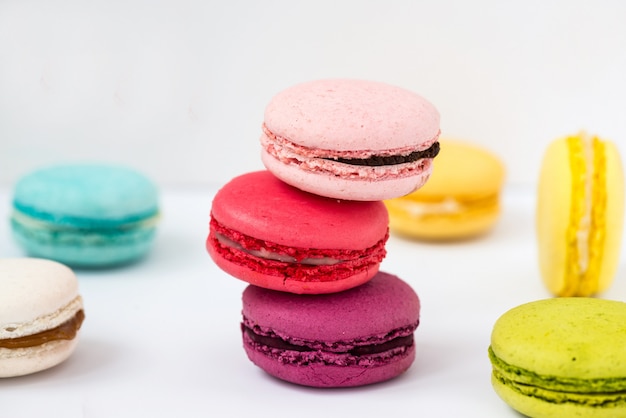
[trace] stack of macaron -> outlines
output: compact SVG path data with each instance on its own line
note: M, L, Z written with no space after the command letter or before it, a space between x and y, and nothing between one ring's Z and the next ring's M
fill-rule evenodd
M379 271L389 233L389 216L383 200L403 196L423 186L431 174L433 159L439 151L439 114L433 106L419 95L391 85L370 81L337 79L315 81L296 85L281 92L271 100L265 111L261 140L263 162L267 170L243 174L231 180L218 191L212 202L210 225L206 246L213 261L229 275L249 283L243 294L243 319L241 325L244 348L250 360L270 375L291 382L312 387L343 387L364 385L384 381L400 375L410 367L415 357L413 334L419 323L420 301L414 290L397 276Z

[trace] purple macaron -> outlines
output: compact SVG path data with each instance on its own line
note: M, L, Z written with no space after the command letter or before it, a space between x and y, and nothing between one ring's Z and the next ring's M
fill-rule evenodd
M413 335L419 323L420 303L418 296L409 285L394 275L380 272L367 283L343 292L321 295L300 295L266 289L252 285L248 286L243 293L243 313L242 332L245 351L252 362L271 375L290 382L313 387L345 387L360 386L388 380L401 374L409 368L415 359L415 346Z

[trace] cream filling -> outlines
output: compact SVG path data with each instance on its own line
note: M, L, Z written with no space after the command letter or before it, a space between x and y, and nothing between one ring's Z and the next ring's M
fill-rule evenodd
M465 205L450 197L439 202L433 203L421 203L410 201L405 201L399 202L410 215L416 216L420 216L436 214L440 215L443 214L455 214L464 211Z
M589 266L590 256L590 247L589 243L592 225L592 205L594 169L594 158L593 141L591 137L585 133L581 133L580 136L582 144L585 169L584 182L584 191L583 212L578 224L576 235L577 240L578 258L578 265L581 277L586 273Z
M215 236L218 241L224 245L244 252L259 258L289 263L295 263L320 266L325 265L333 265L343 262L340 260L328 257L318 258L306 258L299 261L294 257L269 251L264 248L257 250L253 250L244 248L238 243L216 232Z
M82 229L84 228L58 225L48 222L39 220L25 214L15 209L14 209L11 216L13 220L24 226L35 228L52 230L56 231L63 230L73 230ZM158 213L149 218L135 222L120 225L114 228L93 228L96 229L114 229L119 230L139 228L150 228L156 226L159 220L160 216Z

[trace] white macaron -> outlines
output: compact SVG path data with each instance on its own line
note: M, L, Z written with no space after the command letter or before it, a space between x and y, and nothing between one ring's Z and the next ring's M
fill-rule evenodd
M84 319L83 302L78 292L78 282L72 270L64 265L54 261L34 258L0 259L0 377L21 376L50 368L66 360L73 352L77 343L77 334Z

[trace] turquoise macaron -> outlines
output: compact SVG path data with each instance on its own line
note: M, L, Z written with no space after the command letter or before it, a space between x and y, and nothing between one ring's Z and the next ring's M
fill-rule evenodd
M14 237L29 255L53 260L76 267L103 267L129 263L142 257L148 253L154 241L159 215L158 191L156 185L147 177L133 169L121 165L101 164L69 164L46 167L32 172L19 179L14 187L13 209L10 221Z

